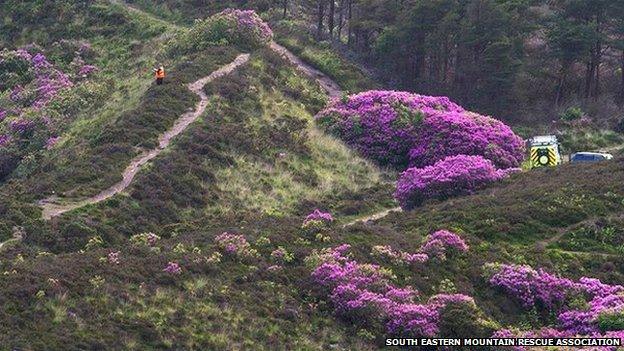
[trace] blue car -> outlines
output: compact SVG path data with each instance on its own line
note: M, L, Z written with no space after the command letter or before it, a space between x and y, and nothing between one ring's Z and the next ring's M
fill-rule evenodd
M578 152L580 153L575 153L571 155L570 160L571 163L586 162L596 162L610 160L614 157L612 155L607 153L587 152Z

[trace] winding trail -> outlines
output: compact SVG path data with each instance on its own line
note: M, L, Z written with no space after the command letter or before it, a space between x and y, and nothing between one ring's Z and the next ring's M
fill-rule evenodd
M116 184L94 196L84 199L65 202L56 197L50 197L38 202L43 211L42 216L45 220L49 220L66 212L83 207L87 205L99 203L125 190L130 184L142 166L160 154L169 144L172 139L183 131L204 112L207 105L207 97L202 89L207 83L232 71L249 60L249 54L241 54L234 61L209 75L189 85L189 89L198 95L201 99L195 110L182 115L170 130L166 131L159 139L159 144L157 148L145 152L133 159L122 174L122 180ZM296 67L299 71L317 81L322 88L326 91L330 98L339 98L342 94L342 90L336 82L324 73L308 64L286 48L275 42L271 42L270 48ZM122 0L108 0L112 3L123 6L129 11L149 17L161 23L176 28L181 28L174 24L170 23L131 5ZM366 222L380 219L393 212L401 211L401 208L392 208L355 220L344 227L360 222Z
M241 54L232 62L220 68L209 75L200 79L195 82L188 85L189 90L198 95L200 99L194 110L184 114L175 122L173 126L159 137L158 146L141 154L134 158L126 168L122 174L122 180L109 188L104 190L96 195L86 199L65 203L57 203L58 198L53 197L42 200L39 203L43 210L42 217L47 220L60 215L66 212L92 204L101 202L125 190L130 184L142 166L160 154L164 149L168 147L172 139L187 129L187 127L203 114L208 104L208 98L203 89L206 84L218 78L230 73L240 66L248 62L250 54Z
M340 97L342 95L342 91L339 85L333 80L325 74L306 63L300 58L284 47L273 41L270 45L271 49L282 56L288 61L297 67L297 69L314 79L315 79L328 94L332 98Z

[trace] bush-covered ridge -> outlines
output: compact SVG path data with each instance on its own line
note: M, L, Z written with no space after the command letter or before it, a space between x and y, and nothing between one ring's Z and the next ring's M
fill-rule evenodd
M403 169L409 166L421 167L430 165L443 158L460 154L471 155L481 155L490 160L499 168L518 167L524 157L524 143L508 126L497 120L466 111L445 97L430 97L405 92L385 91L369 91L335 100L317 116L318 123L331 133L340 137L366 157L370 158L383 165L388 165Z
M222 46L233 45L241 48L245 50L251 50L268 45L272 41L273 33L270 27L252 10L227 9L223 11L201 20L196 21L189 31L183 33L170 50L173 55L204 50L212 46Z

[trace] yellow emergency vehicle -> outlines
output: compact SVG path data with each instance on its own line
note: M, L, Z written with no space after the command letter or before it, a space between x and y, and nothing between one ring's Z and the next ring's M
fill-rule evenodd
M555 135L546 135L544 136L536 136L528 140L528 145L530 156L531 168L555 166L560 165L562 162L558 140Z

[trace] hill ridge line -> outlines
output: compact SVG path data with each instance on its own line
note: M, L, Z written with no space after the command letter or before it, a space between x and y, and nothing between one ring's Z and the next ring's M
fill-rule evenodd
M121 181L95 195L86 199L65 204L61 204L55 203L56 198L54 197L43 199L38 203L42 210L42 216L44 220L49 220L66 212L83 207L87 205L99 203L125 190L130 184L142 166L157 156L168 147L172 139L187 129L189 125L195 121L204 113L208 103L208 97L202 89L206 84L214 80L230 73L240 66L248 62L250 54L241 54L230 63L221 67L207 76L187 85L188 89L200 97L200 101L196 105L195 110L184 113L181 117L176 120L173 126L162 134L158 140L158 146L151 150L144 152L133 159L123 172Z

